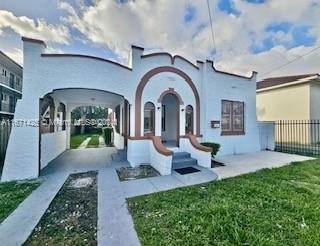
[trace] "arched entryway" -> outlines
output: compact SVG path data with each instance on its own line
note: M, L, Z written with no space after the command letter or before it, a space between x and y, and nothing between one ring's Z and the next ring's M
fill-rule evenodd
M143 129L141 124L143 108L142 99L142 95L145 87L152 77L156 75L164 72L168 72L176 74L183 78L188 85L191 89L195 100L194 106L195 122L195 127L194 125L195 130L194 135L200 135L200 97L195 85L190 77L184 72L174 67L166 66L162 66L164 67L159 67L152 69L143 76L136 90L135 101L135 127L134 132L135 138L141 138L143 134L142 133ZM173 88L169 88L169 90L171 89Z
M163 96L161 102L162 106L161 111L162 109L161 116L161 138L163 143L168 147L175 147L179 145L179 136L180 128L179 130L180 120L179 99L176 94L171 93L167 93L167 94Z
M88 149L100 146L100 137L103 141L102 127L113 127L113 144L117 149L121 149L125 148L127 138L130 133L129 128L129 103L123 96L115 93L103 90L87 88L59 88L52 91L40 98L39 109L39 119L41 124L39 126L39 152L38 161L39 159L38 172L39 172L64 151L71 148L78 148L82 141L86 139L89 132L77 134L84 135L84 138L76 147L71 146L72 127L79 126L89 129L91 132L92 144L88 141L85 147L88 145ZM80 120L77 118L72 119L71 112L80 107L86 108L90 115L95 113L93 109L98 108L108 109L105 113L97 114L99 118L86 118ZM78 126L77 122L82 123ZM92 130L96 131L94 134Z

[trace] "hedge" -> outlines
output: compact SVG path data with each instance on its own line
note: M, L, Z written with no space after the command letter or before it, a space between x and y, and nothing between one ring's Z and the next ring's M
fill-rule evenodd
M201 145L212 148L211 156L214 158L217 153L218 152L220 148L220 144L211 142L204 142L202 143L201 144Z
M103 131L103 136L105 140L106 145L110 146L112 142L112 136L113 128L109 127L106 127L102 129Z

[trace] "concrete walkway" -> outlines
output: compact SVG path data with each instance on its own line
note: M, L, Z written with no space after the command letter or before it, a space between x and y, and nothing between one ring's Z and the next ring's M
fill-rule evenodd
M225 166L213 168L211 169L214 173L218 175L218 179L222 179L236 176L247 173L254 172L261 169L268 168L274 168L284 166L289 164L292 162L310 160L314 159L314 158L303 156L270 151L260 151L260 152L244 154L223 156L224 157L217 157L216 160L217 161L225 164Z
M207 169L199 167L196 167L202 170L199 172L185 175L181 175L175 172L172 175L133 180L121 182L119 180L116 172L116 168L130 165L126 162L113 162L110 167L99 171L98 182L98 245L112 245L131 246L140 245L134 226L131 215L129 213L127 207L126 198L163 191L186 186L208 182L216 179L217 177L214 173Z
M87 139L83 141L77 149L85 149L90 141L91 139L91 137L87 137L89 138L85 138Z
M101 136L99 136L99 148L106 147L105 141L103 137Z

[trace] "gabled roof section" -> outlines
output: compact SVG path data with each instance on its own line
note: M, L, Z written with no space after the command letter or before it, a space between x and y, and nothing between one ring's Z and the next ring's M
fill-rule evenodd
M308 82L312 80L319 79L320 79L320 75L316 73L312 74L306 74L289 76L275 77L267 78L259 82L257 82L257 90L262 89L271 88L269 87L283 86L288 85L292 83L296 84L297 83Z

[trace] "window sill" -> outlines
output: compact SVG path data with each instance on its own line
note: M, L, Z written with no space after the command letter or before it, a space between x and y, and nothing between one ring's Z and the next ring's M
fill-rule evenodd
M236 136L245 135L245 132L243 131L223 131L225 132L221 132L221 136Z

